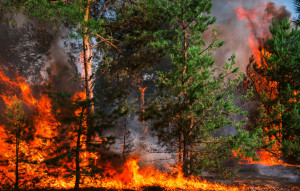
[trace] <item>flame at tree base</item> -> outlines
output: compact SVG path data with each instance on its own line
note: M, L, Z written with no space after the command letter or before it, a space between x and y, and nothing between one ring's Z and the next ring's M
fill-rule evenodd
M48 153L55 153L56 145L50 140L57 135L57 129L60 125L53 114L52 101L47 95L41 93L39 98L35 98L29 85L26 83L24 78L17 76L15 80L11 80L0 71L0 85L6 90L0 93L0 100L7 106L14 104L12 97L22 100L25 106L35 111L32 119L37 131L34 139L29 145L25 142L20 145L20 150L32 163L19 162L18 166L22 174L19 185L20 189L40 189L44 190L53 189L73 189L75 184L75 175L71 171L75 171L74 160L70 161L63 160L59 161L69 168L68 170L62 166L58 167L48 166L43 162L49 159ZM212 183L194 176L184 177L180 167L173 169L171 173L161 172L152 166L141 169L138 165L138 159L129 158L122 168L116 170L109 164L102 165L103 172L87 176L82 173L80 181L80 188L99 188L123 190L121 189L141 190L147 187L160 187L166 190L245 190L246 186L235 187ZM6 142L5 126L0 123L0 152L0 162L5 165L0 165L0 189L13 188L15 175L14 172L15 164L14 162L16 157L14 152L13 145ZM100 156L95 156L91 153L81 152L80 156L82 171L92 171L93 169L87 167L87 160L91 158L97 161ZM84 100L85 98L83 91L74 95L74 100L78 97Z
M107 170L105 171L106 177L100 177L102 176L91 178L83 177L81 183L81 188L97 188L114 189L121 190L123 189L140 190L147 187L160 187L166 190L228 190L232 191L236 190L247 190L247 186L243 185L239 187L233 186L228 186L210 182L193 176L187 177L189 178L184 177L182 172L179 168L172 171L178 173L174 174L174 173L161 172L152 166L147 167L142 169L138 166L138 159L131 158L127 160L127 161L121 169L115 170L109 165L107 165ZM72 189L74 185L75 180L68 182L61 180L62 181L57 180L54 184L50 185L50 187L59 188Z

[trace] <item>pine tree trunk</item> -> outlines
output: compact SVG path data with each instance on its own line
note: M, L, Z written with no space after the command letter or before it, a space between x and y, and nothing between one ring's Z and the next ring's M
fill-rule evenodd
M18 169L19 165L18 162L19 164L19 159L18 155L19 151L19 142L17 137L16 139L16 157L15 168L16 166L15 171L15 190L18 190L19 188L19 173Z
M92 76L92 70L93 52L89 42L90 36L87 34L84 34L83 43L83 50L84 70L84 79L85 83L86 99L92 99L93 97L93 88L91 76ZM93 122L91 118L94 114L94 105L90 105L87 109L88 125L88 133L87 140L89 143L92 133L91 127L93 126ZM86 14L84 20L85 22L89 22L91 3L92 5L93 0L88 0L88 5L86 9ZM87 27L83 30L87 33L88 29Z
M74 190L77 191L79 190L79 186L81 177L80 170L80 156L81 142L82 128L83 118L84 110L85 108L83 107L81 112L79 124L77 135L77 140L75 153L75 157L76 173L76 178L75 183Z
M183 165L185 169L186 166L186 141L185 132L184 134L183 147Z
M126 140L127 126L127 118L125 115L124 123L125 122L124 127L123 138L123 142L122 155L124 162L126 158L125 159L125 154Z
M77 134L77 140L76 151L75 155L76 159L75 158L76 166L76 177L74 190L77 191L79 190L80 178L81 178L80 175L80 145L81 147L80 142L81 140L80 139L81 135L80 128Z
M184 139L183 142L183 171L185 176L189 175L188 174L189 169L188 168L188 142L186 129L183 134L184 137L182 138Z
M183 29L185 33L184 36L183 45L184 55L184 59L182 75L182 89L184 97L184 104L188 104L188 97L187 99L188 94L186 88L185 80L187 68L187 61L188 57L187 48L188 32L185 26L185 23L183 19L182 24L182 29ZM188 135L187 130L184 126L183 129L183 167L185 176L187 176L188 171L187 167L188 157L187 159L188 153L188 148L187 150L188 145L188 141L187 136ZM183 8L182 10L182 19L183 17Z
M181 141L182 143L181 138L181 132L178 137L178 163L179 163L183 162L180 160L182 160L181 153L182 155Z

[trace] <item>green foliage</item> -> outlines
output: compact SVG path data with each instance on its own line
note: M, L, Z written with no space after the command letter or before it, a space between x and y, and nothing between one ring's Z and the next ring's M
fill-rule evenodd
M298 28L291 28L291 23L287 20L279 21L273 20L272 26L270 28L271 37L266 38L263 43L263 50L261 50L263 60L261 68L257 63L251 62L248 67L248 79L254 88L254 94L256 99L261 103L261 107L258 113L257 119L254 123L254 127L264 128L264 136L268 138L264 147L271 152L279 154L277 150L281 151L280 157L284 158L287 162L299 164L300 160L299 144L300 120L299 111L300 105L300 75L299 71L300 65L300 33ZM262 86L258 87L255 82L258 78L262 78L269 84L273 84L273 88L269 85Z
M19 166L21 164L30 163L30 162L28 154L23 153L20 147L24 146L24 143L28 143L34 139L34 130L33 121L29 119L25 113L22 102L15 97L13 97L11 105L7 106L5 111L3 115L6 120L6 126L4 126L6 136L6 140L5 140L8 144L12 144L14 149L14 156L10 156L9 161L15 163L15 169L14 173L15 177L14 186L14 190L18 190L20 183L20 172L21 170ZM31 178L27 178L30 180L34 182ZM32 161L33 165L36 161ZM26 181L22 181L23 183Z
M25 114L22 101L19 100L14 97L12 101L13 101L13 104L7 107L3 115L5 117L6 121L5 131L9 138L7 142L16 144L15 140L28 142L32 140L34 135L33 121L30 120Z
M144 118L153 120L152 128L159 138L160 143L173 151L177 149L179 162L183 162L185 173L200 174L205 171L217 173L224 168L222 162L232 156L232 150L242 150L249 156L254 156L253 149L257 144L257 137L245 132L242 128L245 121L238 122L233 118L240 113L240 108L234 105L235 98L233 92L242 79L235 64L235 56L233 55L223 66L223 68L219 68L214 65L215 61L212 52L224 44L217 39L218 33L216 30L212 30L212 42L206 43L202 35L216 19L209 16L212 5L210 1L203 0L169 1L151 1L160 12L164 13L165 18L170 25L165 29L159 30L156 34L157 41L153 43L156 48L162 49L172 63L171 69L167 72L157 72L158 77L156 81L158 88L155 98L147 108ZM233 127L236 131L236 135L228 135L225 130L224 127Z

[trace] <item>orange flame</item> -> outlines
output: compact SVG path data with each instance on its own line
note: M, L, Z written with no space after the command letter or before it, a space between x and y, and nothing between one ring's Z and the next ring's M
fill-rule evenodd
M62 125L58 122L53 114L53 107L50 98L46 95L40 94L38 99L34 97L29 85L25 83L25 80L17 75L16 80L12 81L0 71L0 85L5 87L6 91L0 93L0 97L6 105L14 104L11 97L16 96L21 99L25 106L30 108L35 111L33 119L34 124L37 130L34 140L29 144L22 142L20 148L23 155L27 157L29 161L35 161L32 163L26 163L20 162L19 168L23 175L20 179L20 186L26 188L62 188L69 189L74 187L75 179L75 175L69 175L69 169L75 169L75 161L61 160L61 167L54 168L43 162L50 158L49 153L61 154L54 150L58 147L52 142L53 137L57 136L58 128ZM81 177L81 187L97 187L117 189L130 189L139 190L146 186L159 186L169 190L180 189L194 190L198 189L209 190L246 190L246 186L232 187L209 182L192 176L188 178L183 177L180 168L174 169L171 173L156 171L152 165L142 169L138 165L138 159L130 158L121 169L114 169L111 164L106 164L105 172L93 177L85 176ZM0 167L0 179L6 185L13 185L14 179L14 165L15 153L12 145L5 142L6 137L4 125L0 125L0 154L0 160L6 164ZM93 171L88 165L92 158L97 163L100 157L95 154L84 151L80 153L81 167L88 171ZM73 96L73 100L85 100L85 92L78 92ZM96 136L95 142L99 142L104 141ZM76 146L74 141L69 144L72 147ZM71 130L65 139L72 135ZM85 150L86 146L84 143L81 150ZM76 111L76 115L80 115L80 111ZM49 176L54 173L57 176ZM83 135L82 140L86 139Z
M250 10L246 10L239 6L235 11L237 14L238 19L245 19L250 30L250 34L248 38L249 45L252 50L252 55L253 55L258 68L263 68L268 66L264 58L270 57L270 53L264 49L260 41L270 35L269 30L269 26L271 23L272 15L265 14L265 10L266 4L264 3L255 9ZM280 156L281 151L278 149L282 146L277 142L272 146L272 151L275 155L269 152L263 150L259 150L258 153L260 161L254 161L251 159L243 159L242 163L253 164L259 164L271 166L275 165L292 166L296 165L290 165L285 163L280 159L276 156ZM258 76L254 73L250 73L251 78L253 78L255 88L260 95L263 91L267 93L269 99L275 99L277 95L278 91L277 87L278 83L274 81L270 81L266 78L262 76ZM276 138L275 137L266 137L268 143ZM282 127L277 125L276 129L280 129ZM275 135L279 138L282 136L279 134ZM269 131L266 127L263 131Z

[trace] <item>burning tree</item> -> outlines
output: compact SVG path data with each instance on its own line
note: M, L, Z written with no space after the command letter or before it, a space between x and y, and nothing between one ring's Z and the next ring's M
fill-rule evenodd
M104 54L104 49L112 49L117 51L119 55L122 52L112 43L113 39L110 35L111 28L121 28L125 27L117 24L115 26L111 23L115 20L110 15L115 14L116 8L122 7L122 3L118 1L114 2L107 2L100 0L91 0L69 1L65 0L51 1L45 0L39 1L31 0L27 1L18 0L9 1L1 2L0 6L5 9L5 11L10 12L13 14L24 14L30 18L48 22L54 29L58 29L63 26L70 30L70 36L76 39L82 39L77 45L81 51L81 59L83 67L83 87L84 87L87 99L92 99L94 96L94 82L97 71L94 73L93 69L94 67L93 62L98 55L97 53ZM93 137L95 133L92 128L93 126L94 105L92 104L86 109L89 117L89 127L89 140ZM105 68L106 66L100 65Z
M215 29L212 32L212 41L207 43L202 39L202 34L216 19L209 16L212 5L211 1L204 0L174 1L165 1L153 1L160 10L165 16L170 24L168 30L160 30L156 44L158 48L162 47L172 63L172 67L170 71L166 72L158 72L157 86L158 85L157 97L146 109L145 118L154 120L152 128L156 133L159 138L161 144L170 148L172 153L177 148L178 163L183 163L183 167L185 174L198 174L205 171L214 172L219 172L223 167L222 162L232 156L232 151L234 148L243 150L245 154L250 154L252 149L255 145L256 141L255 137L251 141L249 133L241 129L243 122L237 122L231 116L240 113L240 109L234 105L234 96L232 92L234 88L241 80L241 76L238 75L238 68L234 67L235 61L234 55L224 64L222 69L218 69L214 64L215 62L212 54L214 50L222 46L223 42L220 42L217 37L218 33ZM228 135L222 128L226 126L234 127L236 131L236 135ZM231 74L234 78L228 78Z
M247 71L248 82L254 90L255 97L261 104L260 112L256 121L254 121L254 128L262 128L264 131L264 136L267 138L265 144L265 149L278 156L288 161L286 162L299 164L300 160L300 149L299 145L300 137L299 131L300 127L300 116L299 118L300 100L299 94L300 86L299 60L300 50L299 46L300 34L298 28L291 28L291 25L287 19L283 20L273 20L272 25L270 28L271 37L267 37L261 44L260 51L260 60L251 60L248 66Z
M49 165L50 169L49 174L53 174L57 173L55 170L51 169L57 166L64 166L65 172L58 174L71 178L75 175L74 190L78 190L81 184L87 176L88 178L96 173L94 172L99 172L99 166L97 166L97 160L99 157L99 149L102 145L103 142L108 143L109 138L101 138L98 136L91 140L88 139L88 112L87 110L91 104L94 104L94 100L86 99L84 92L78 93L73 96L67 93L60 93L48 92L52 99L56 100L56 103L53 103L54 107L54 112L56 113L56 117L59 122L59 131L56 137L53 138L57 146L53 150L52 156L44 162ZM92 127L100 133L100 130L96 126Z
M19 167L20 163L24 163L27 159L22 152L20 154L20 148L24 144L28 143L33 140L34 134L34 127L32 121L25 114L22 101L21 101L14 97L12 101L11 105L8 105L3 115L6 119L7 123L5 127L5 134L7 135L6 142L10 144L13 144L15 148L15 156L13 157L11 156L15 164L15 179L14 184L15 190L18 190L20 185L20 169Z

